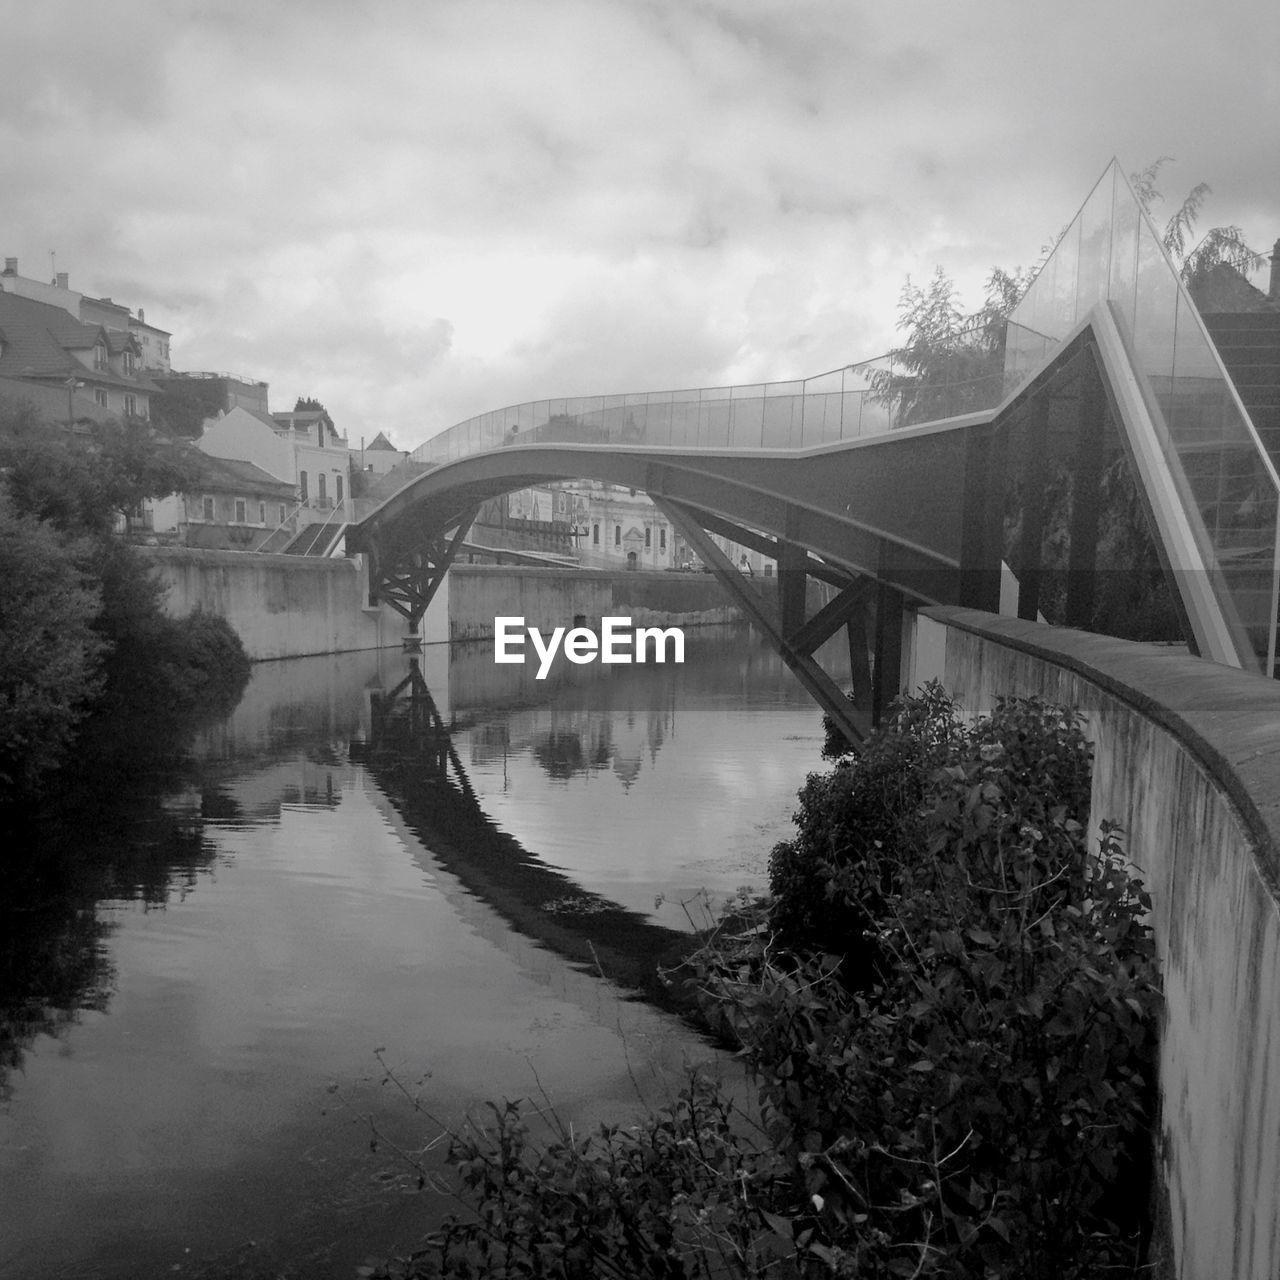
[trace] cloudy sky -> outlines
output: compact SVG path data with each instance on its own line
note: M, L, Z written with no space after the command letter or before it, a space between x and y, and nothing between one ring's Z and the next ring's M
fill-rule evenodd
M72 288L145 308L148 320L172 331L175 368L225 370L270 382L272 409L290 409L299 394L319 396L354 443L383 429L404 448L473 413L528 399L788 378L826 371L892 346L899 288L944 264L974 305L989 266L1027 264L1070 217L1113 153L1130 171L1168 153L1162 188L1173 202L1202 179L1214 187L1202 224L1237 222L1266 251L1280 234L1280 8L1271 0L1218 4L985 0L866 4L858 0L125 0L0 0L0 251L31 277L67 270Z

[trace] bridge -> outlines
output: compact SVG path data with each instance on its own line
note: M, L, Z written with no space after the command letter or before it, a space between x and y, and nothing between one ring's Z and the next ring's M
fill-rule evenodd
M1154 590L1192 654L1267 676L1275 673L1279 488L1276 468L1200 316L1119 166L1110 164L998 337L981 332L951 347L938 375L886 357L799 382L529 402L473 417L420 446L413 460L430 466L348 530L347 548L369 556L371 599L390 603L415 629L486 499L539 482L590 478L645 491L683 534L830 716L857 742L876 723L902 682L902 630L919 607L951 604L998 612L1004 574L1017 579L1016 615L1114 634L1117 608L1142 611ZM761 551L778 563L778 605L766 607L721 551L713 533ZM851 699L817 664L815 650L843 628L848 638L854 685ZM806 617L806 579L828 583L830 602ZM1134 560L1146 558L1164 581L1154 587L1134 577Z
M1280 1274L1280 908L1280 696L1276 668L1279 406L1261 395L1238 326L1216 324L1217 346L1122 172L1111 163L997 337L982 333L945 351L940 362L869 361L801 382L532 402L480 415L425 443L414 457L429 467L351 529L347 546L368 555L370 591L416 626L486 498L545 480L593 478L648 492L835 721L857 741L903 685L937 674L970 714L987 710L998 695L1039 695L1080 708L1096 748L1091 813L1123 823L1130 857L1145 873L1164 987L1160 1069L1160 1164L1172 1261L1181 1277L1245 1279ZM759 549L779 564L778 606L766 608L719 550L713 534ZM855 684L852 700L816 664L814 650L844 628ZM1136 633L1160 611L1190 655L1105 638ZM807 578L828 583L833 598L806 617ZM997 617L1008 578L1016 580L1016 618Z

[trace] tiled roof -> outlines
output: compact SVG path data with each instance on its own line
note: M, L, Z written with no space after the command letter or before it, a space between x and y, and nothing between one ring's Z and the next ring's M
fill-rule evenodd
M294 493L294 486L275 477L248 461L218 458L205 455L204 460L205 472L200 485L202 491L232 492L242 494L254 493L275 498L291 498Z
M379 432L377 436L366 447L366 451L373 450L382 450L391 451L399 453L404 451L398 449L390 443L383 432Z
M68 351L90 349L100 341L109 341L108 332L99 325L84 324L60 308L0 291L0 376L27 379L65 379L71 375L84 382L114 386L146 394L158 390L146 377L124 378L108 370L88 369Z

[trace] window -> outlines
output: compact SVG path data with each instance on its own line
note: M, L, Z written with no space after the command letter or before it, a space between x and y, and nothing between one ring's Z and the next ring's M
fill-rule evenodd
M318 498L319 502L323 504L326 499L326 482L327 478L324 472L320 472L317 478Z
M306 471L300 471L299 478L300 500L305 504L308 500L308 477Z
M285 524L287 517L286 506L282 502L279 506L279 518L278 522L281 526Z
M651 536L652 532L651 527L646 526L645 530L644 539L645 549L651 549Z
M247 503L245 499L235 499L235 522L242 524L247 522Z
M136 371L136 360L135 355L131 350L126 350L123 354L123 370L126 375L133 375Z
M108 405L108 396L107 391L103 388L95 388L94 394L95 402L99 407L106 408Z
M94 347L94 368L97 370L106 370L109 368L107 347L103 344L99 343Z
M598 522L592 525L592 542L594 546L598 546L600 543L600 526Z
M266 511L266 506L265 502L260 502L259 507L259 523L265 525L267 520Z
M204 495L202 501L202 517L205 522L213 522L215 517L214 504L214 498L208 495Z
M335 496L337 503L341 504L343 501L343 479L341 475L335 476Z
M665 551L667 544L667 531L665 527L661 527L659 530L659 547L660 551Z
M136 396L132 393L124 393L123 402L124 412L128 415L133 416L137 416L137 401Z

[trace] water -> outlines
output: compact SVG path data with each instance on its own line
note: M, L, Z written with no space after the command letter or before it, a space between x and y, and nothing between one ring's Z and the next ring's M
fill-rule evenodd
M367 1256L408 1249L450 1206L437 1192L423 1191L395 1148L418 1149L487 1098L540 1097L577 1128L627 1116L677 1089L687 1065L714 1053L687 1025L652 1004L654 964L678 951L690 918L705 919L700 890L720 901L745 884L764 885L768 847L789 832L796 788L819 762L820 716L790 675L746 631L693 637L684 667L568 667L537 683L530 668L494 668L488 648L427 650L416 676L398 652L260 664L237 712L146 774L112 782L113 798L43 834L44 873L6 888L0 998L0 1277L347 1276ZM416 1115L383 1064L435 1117ZM420 1158L439 1168L442 1145Z

